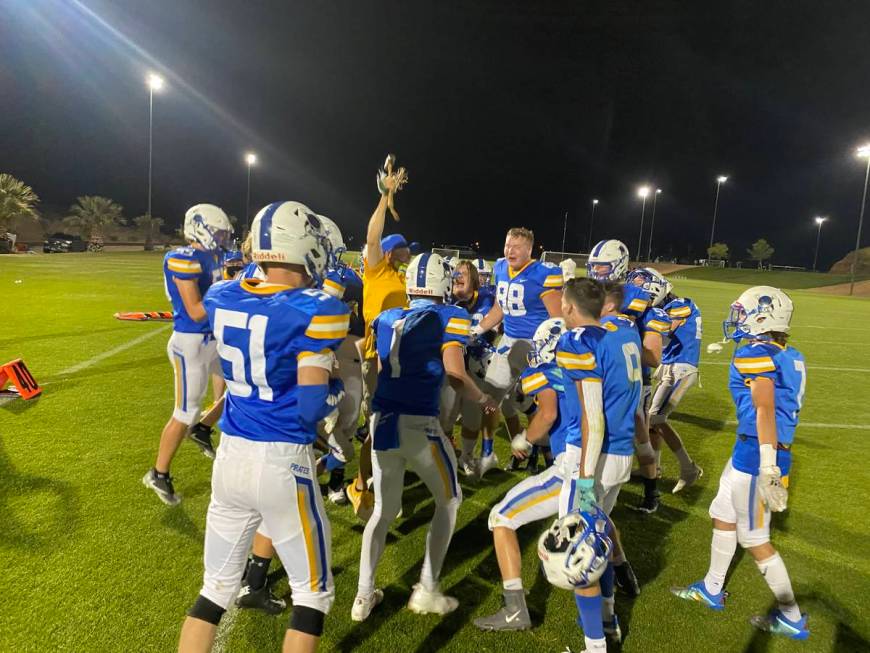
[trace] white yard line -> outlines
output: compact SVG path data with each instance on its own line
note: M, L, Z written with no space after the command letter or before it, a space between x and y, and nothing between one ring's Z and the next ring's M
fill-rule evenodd
M227 640L230 632L233 626L239 611L234 602L234 600L223 616L217 630L212 648L212 653L223 653L227 644Z
M821 370L828 371L847 372L870 373L870 368L839 367L810 365L806 369L813 370ZM701 365L707 365L730 366L732 361L715 361L706 360L701 361Z
M85 361L79 363L52 375L54 377L71 375L88 368L104 360L138 345L147 340L170 329L172 325L165 325L163 327L150 331L107 351L101 353Z

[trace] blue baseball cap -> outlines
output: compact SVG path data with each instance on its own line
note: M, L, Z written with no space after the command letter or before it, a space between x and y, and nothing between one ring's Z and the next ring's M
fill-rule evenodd
M388 253L397 248L408 247L408 244L404 237L400 234L391 234L381 239L381 246L384 253Z
M422 250L421 244L417 241L413 241L409 244L409 248L412 255L419 254Z

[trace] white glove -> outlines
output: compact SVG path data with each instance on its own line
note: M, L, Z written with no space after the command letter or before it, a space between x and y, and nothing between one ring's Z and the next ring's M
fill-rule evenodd
M526 430L523 430L514 437L511 442L511 449L515 454L528 455L532 448L532 446L528 441L526 437Z
M339 411L336 406L324 419L324 431L328 434L333 434L339 417Z
M787 506L788 493L786 487L782 484L781 477L781 471L779 467L774 465L760 467L757 484L757 489L762 500L771 512L781 512L785 510Z
M707 347L707 353L712 354L717 354L723 351L723 346L720 342L710 343Z
M483 334L484 332L479 323L471 327L469 333L471 338L476 338Z

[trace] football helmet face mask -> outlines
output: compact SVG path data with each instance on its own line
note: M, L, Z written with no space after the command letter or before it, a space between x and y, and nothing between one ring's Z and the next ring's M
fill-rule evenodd
M653 268L639 268L631 271L627 276L626 282L641 288L649 294L652 306L656 307L661 305L666 297L671 293L673 286L666 278Z
M745 338L762 339L770 339L765 335L772 331L786 333L790 330L790 320L793 313L793 303L789 296L781 290L770 286L757 286L744 291L731 306L729 316L723 323L724 338L738 341Z
M199 204L189 208L185 215L183 232L185 239L189 242L195 242L208 251L216 251L225 249L230 245L233 228L225 212L217 206L210 204Z
M337 224L332 220L326 216L317 214L317 218L320 220L323 230L330 242L331 247L330 256L328 267L332 269L338 269L345 266L340 257L346 252L346 247L340 230Z
M320 220L312 210L303 204L292 201L283 201L270 204L259 211L252 224L252 260L259 263L280 263L302 265L315 285L320 285L331 256L331 245L330 240Z
M532 349L528 356L528 362L531 367L537 367L545 363L552 362L555 358L555 353L556 347L560 338L566 329L564 319L560 318L550 318L541 323L537 328L534 334L532 342Z
M556 587L568 590L587 587L597 582L606 568L612 547L607 518L599 508L594 513L574 512L554 521L550 528L541 535L538 542L538 554L547 580Z
M422 253L412 258L405 272L406 286L406 292L410 297L441 299L446 303L450 300L452 288L452 276L453 272L450 266L440 255L432 253Z
M587 262L587 276L600 281L623 281L628 271L629 255L628 249L621 241L612 239L599 241L593 248Z
M474 265L477 268L481 287L491 285L493 270L491 265L485 260L481 258L477 258L472 260Z

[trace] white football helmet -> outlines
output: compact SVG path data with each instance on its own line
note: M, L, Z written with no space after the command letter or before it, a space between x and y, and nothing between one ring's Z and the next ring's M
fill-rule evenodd
M555 353L556 347L560 338L566 329L565 322L563 318L549 318L540 324L537 328L533 336L532 345L532 349L528 356L528 362L530 366L536 367L542 364L552 362L555 358Z
M439 298L446 302L449 301L452 285L452 271L449 265L440 255L432 253L420 253L410 261L405 272L406 280L406 291L409 296Z
M561 518L554 521L551 527L540 536L538 543L538 555L542 562L542 567L549 582L557 587L568 590L586 587L596 583L606 569L612 546L608 531L607 516L598 508L595 513L572 512Z
M637 286L641 288L649 294L652 307L660 306L667 295L671 293L673 286L663 275L653 268L638 268L630 272L627 277L626 282Z
M572 258L567 258L558 263L561 270L564 282L566 282L572 279L576 278L576 272L577 264Z
M473 265L477 268L481 287L491 285L493 270L491 265L484 258L477 258L472 260Z
M229 243L233 228L225 212L214 204L198 204L189 208L185 215L183 231L185 239L190 242L196 242L209 251L215 251L223 248Z
M628 271L629 252L625 244L618 240L613 239L599 241L593 248L587 262L587 276L600 281L623 281Z
M341 256L347 250L340 230L337 224L332 220L326 216L317 214L326 235L330 242L331 247L329 267L335 269L342 265Z
M777 288L769 286L755 286L743 292L731 306L729 318L723 322L723 330L726 338L735 340L757 337L772 331L787 333L790 328L790 320L793 313L793 302L785 292Z
M329 262L331 247L330 240L320 220L314 212L302 203L291 201L283 201L270 204L259 211L252 222L252 260L259 263L283 263L303 265L311 278L319 285Z

